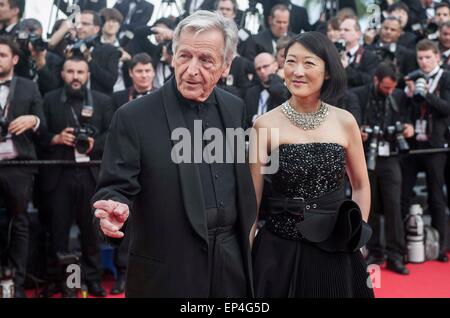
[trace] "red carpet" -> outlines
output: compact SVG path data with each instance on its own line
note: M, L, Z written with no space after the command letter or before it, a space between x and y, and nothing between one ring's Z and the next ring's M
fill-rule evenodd
M375 288L375 294L377 298L450 298L450 263L444 263L433 261L429 261L421 264L407 264L407 267L410 271L410 275L406 276L400 275L387 270L382 267L381 273L380 288Z
M374 285L379 284L379 288L375 288L375 294L377 298L450 298L450 263L442 263L434 261L430 261L420 264L408 264L407 266L410 271L410 275L406 276L396 274L381 267L381 272L379 276L379 282L374 281ZM114 282L109 274L105 279L103 283L104 288L109 292ZM107 298L123 298L124 294L116 296L108 294ZM33 297L34 291L30 289L27 293L28 297ZM61 294L57 294L54 298L59 298ZM79 298L83 297L80 293Z

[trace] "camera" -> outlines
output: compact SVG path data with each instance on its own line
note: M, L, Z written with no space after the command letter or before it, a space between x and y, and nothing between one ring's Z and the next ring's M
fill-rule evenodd
M89 143L88 138L92 137L96 134L96 130L93 126L83 125L74 129L75 141L75 147L79 154L86 154L89 148Z
M34 32L21 31L17 31L16 34L16 38L17 42L22 50L25 52L29 52L28 45L28 44L32 44L31 45L36 52L42 52L48 49L48 43L43 40L41 36Z
M416 103L420 103L424 101L427 93L426 84L427 86L427 80L425 75L421 70L417 70L407 75L406 78L415 82L415 89L413 93L413 99Z
M390 47L377 47L374 52L382 62L394 62L395 58L395 52L392 51Z
M397 121L394 126L388 126L387 129L388 138L396 143L397 148L400 153L405 153L409 152L410 148L408 143L404 137L403 135L404 129L404 128L401 122Z
M367 167L369 171L374 171L376 166L376 160L378 156L378 151L379 145L381 140L391 143L395 144L397 148L399 153L408 153L410 149L409 145L403 135L404 129L403 125L400 121L396 121L394 125L389 126L383 131L380 127L376 125L372 127L365 127L362 131L368 134L370 139L369 144L368 150L366 154L367 160Z
M376 159L378 155L378 148L379 140L382 135L382 134L381 130L379 126L375 126L373 127L367 127L363 129L363 133L364 132L370 135L369 148L367 154L367 166L368 170L373 171L375 170L376 164Z
M84 53L94 47L95 47L96 43L97 35L95 35L82 40L77 41L73 44L67 46L66 51L68 53L72 53L72 56L77 57L84 58Z
M430 40L436 40L438 37L438 30L439 28L438 24L437 24L433 22L429 22L431 23L417 23L412 25L411 27L412 31L416 33L420 38L426 38Z
M344 40L339 40L335 42L334 43L334 44L339 54L340 53L345 52L346 48L346 44Z
M8 131L9 123L5 118L1 117L0 118L0 142L3 142L6 138L8 134Z

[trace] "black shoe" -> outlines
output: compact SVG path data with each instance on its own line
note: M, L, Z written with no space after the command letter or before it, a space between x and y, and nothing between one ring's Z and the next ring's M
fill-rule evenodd
M386 268L396 273L403 275L409 275L409 271L401 260L389 260L388 259Z
M119 275L117 280L116 280L115 284L112 288L109 294L116 295L124 293L125 289L125 285L126 281L125 279L125 275Z
M376 256L371 254L369 254L366 259L366 263L369 265L373 264L380 265L384 263L384 257L380 256Z
M89 294L96 297L105 297L107 294L105 290L101 285L99 282L89 282L85 285L87 285L88 291Z
M437 259L438 261L446 263L450 260L449 259L446 253L440 253Z

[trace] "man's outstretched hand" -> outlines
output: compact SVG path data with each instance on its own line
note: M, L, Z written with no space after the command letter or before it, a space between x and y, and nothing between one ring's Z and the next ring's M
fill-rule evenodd
M94 208L96 208L95 215L100 221L100 226L103 233L107 236L113 238L122 238L124 235L124 233L120 231L129 216L129 209L128 205L118 202L111 200L99 200L94 203Z

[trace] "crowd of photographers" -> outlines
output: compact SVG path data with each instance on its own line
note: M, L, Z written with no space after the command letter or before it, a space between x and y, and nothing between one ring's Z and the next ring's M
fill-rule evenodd
M430 0L381 1L382 15L381 24L362 31L354 1L340 1L340 8L333 7L333 1L324 1L322 13L318 21L310 23L307 9L286 1L260 1L265 13L259 16L255 9L256 1L249 1L250 9L241 12L235 0L186 1L179 16L157 17L151 26L147 25L154 13L153 4L142 0L118 0L111 9L106 7L106 0L90 0L78 1L81 11L79 19L62 19L55 22L47 41L43 40L43 26L37 19L22 19L26 0L0 0L0 161L21 160L67 160L79 163L101 159L106 135L113 112L122 105L161 87L172 75L172 34L178 22L185 16L198 9L218 10L226 17L235 20L239 28L238 54L234 57L229 74L219 81L218 86L242 98L246 102L248 128L259 115L276 107L290 97L283 78L284 49L295 34L312 30L324 32L336 45L347 74L349 91L335 103L353 114L361 127L361 136L364 142L372 191L372 207L369 222L375 232L368 246L368 264L380 264L387 261L387 268L401 274L408 274L404 259L406 248L403 220L408 213L418 172L425 171L428 193L428 204L433 226L439 234L439 261L447 262L446 243L448 223L446 209L450 201L444 190L450 183L450 163L445 152L409 156L408 151L423 149L444 149L448 146L450 118L450 7L446 1L437 4ZM46 249L44 253L46 286L40 296L47 297L61 291L64 297L75 297L75 290L66 286L64 266L79 260L69 252L69 233L74 220L80 231L82 280L91 295L103 297L107 294L101 284L102 272L98 231L93 227L90 200L94 192L98 173L98 165L0 165L0 209L5 210L9 220L8 232L2 253L2 265L14 268L15 297L23 297L29 246L29 232L28 201L37 206ZM117 294L124 292L128 242L126 238L115 252L114 262L119 274L110 293ZM251 32L245 23L255 16L260 23L255 31ZM67 12L70 3L64 1L54 1L61 11Z

